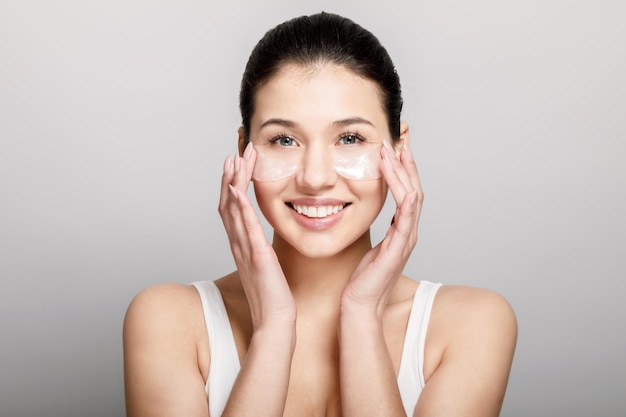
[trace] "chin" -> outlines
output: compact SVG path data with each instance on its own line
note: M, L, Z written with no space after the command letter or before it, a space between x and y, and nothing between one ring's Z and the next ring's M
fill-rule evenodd
M276 237L283 245L286 245L299 254L307 258L316 259L321 259L331 257L341 252L345 247L336 239L332 239L332 236L322 236L319 234L311 236L295 236L285 233L274 232L278 235Z
M338 255L357 246L366 245L367 249L371 248L369 229L365 229L362 233L354 236L350 236L345 234L329 233L319 233L319 232L300 234L282 233L275 230L275 242L278 241L280 245L286 245L299 254L304 257L312 259L327 259Z
M298 247L294 247L301 255L307 258L314 259L323 259L332 257L336 255L341 252L341 249L328 247L327 245L319 245L316 247L310 247L306 248Z

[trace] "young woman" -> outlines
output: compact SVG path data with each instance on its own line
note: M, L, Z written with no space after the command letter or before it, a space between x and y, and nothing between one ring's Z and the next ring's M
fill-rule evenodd
M253 50L243 76L240 101L243 122L239 132L240 155L225 159L219 207L237 269L223 278L189 285L165 285L148 288L136 296L128 310L124 326L125 380L128 416L385 416L498 416L502 404L516 342L516 321L510 306L501 296L486 290L418 282L403 275L403 269L416 243L423 194L409 144L409 126L400 121L402 103L399 78L385 49L372 34L348 19L332 14L324 13L292 19L270 30ZM392 223L384 239L373 247L369 228L382 208L389 190L397 206ZM273 242L268 243L246 191L251 181L262 213L274 229Z

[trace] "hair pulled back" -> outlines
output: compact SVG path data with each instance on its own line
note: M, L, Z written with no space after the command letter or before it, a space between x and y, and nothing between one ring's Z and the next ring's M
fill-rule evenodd
M343 66L358 75L376 82L379 88L391 138L395 141L400 137L400 118L402 107L401 87L399 78L389 54L373 34L349 19L332 13L322 12L314 15L297 17L282 23L265 33L252 51L244 71L240 93L240 106L245 144L249 139L251 118L255 110L255 97L258 90L276 74L284 65L293 64L307 67L330 63Z

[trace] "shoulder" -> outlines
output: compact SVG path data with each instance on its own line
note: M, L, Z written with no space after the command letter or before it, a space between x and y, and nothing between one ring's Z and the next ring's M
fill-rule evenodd
M437 316L441 324L450 330L470 329L474 331L483 327L485 331L494 330L507 330L511 333L517 333L517 323L515 314L508 300L495 291L480 288L465 286L445 286L440 287L433 307L433 314Z
M515 314L509 302L500 294L491 290L466 286L448 286L444 285L439 288L433 304L427 339L427 349L429 353L425 365L425 374L426 378L439 368L445 359L454 362L455 360L466 361L470 358L484 357L485 361L495 364L499 363L508 369L513 356L517 340L517 322Z
M125 316L123 330L124 372L127 412L128 415L170 415L175 410L188 410L187 415L206 414L207 401L204 389L210 355L200 298L194 286L178 284L163 284L149 287L139 292L130 303Z
M125 322L132 321L136 319L146 319L152 321L152 318L163 319L170 316L173 319L194 312L195 307L200 307L200 298L194 286L171 283L169 284L161 284L145 288L133 297L126 312Z
M189 339L197 335L198 331L203 328L198 326L203 322L202 309L200 298L195 288L190 285L176 284L161 284L146 288L135 295L128 307L124 321L124 337L125 343L142 343L160 339L166 340L172 337Z
M200 297L196 289L191 285L175 284L160 284L143 289L130 302L123 322L123 343L125 370L126 376L133 375L139 380L143 376L146 380L159 379L161 375L171 373L171 369L186 370L193 373L200 369L206 374L210 357L208 346L208 341Z
M502 295L495 291L487 289L468 286L452 285L442 285L438 292L438 296L440 307L453 310L466 309L482 311L484 309L495 309L508 311L512 313L513 311L508 301Z
M439 345L448 352L454 349L470 349L477 344L489 343L492 349L512 350L516 344L517 336L517 322L515 314L511 305L504 297L495 291L467 286L444 286L439 289L433 305L432 318L432 333L441 344Z
M501 407L511 367L517 339L517 321L512 307L504 297L496 292L479 288L460 286L441 286L434 301L427 336L424 369L424 375L427 387L420 398L416 415L429 415L436 410L446 410L441 414L454 415L474 415L497 416ZM446 401L451 396L457 398L455 402Z

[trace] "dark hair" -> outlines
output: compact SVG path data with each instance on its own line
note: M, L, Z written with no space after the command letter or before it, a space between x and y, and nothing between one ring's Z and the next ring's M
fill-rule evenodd
M390 57L386 50L372 33L349 19L335 14L323 12L317 14L299 17L283 22L267 32L254 48L246 65L242 80L240 94L240 106L245 144L249 139L251 118L255 110L254 106L256 93L268 81L286 64L309 66L327 63L332 63L343 66L361 76L371 80L378 84L387 118L390 135L394 141L400 137L400 118L402 103L400 80Z

